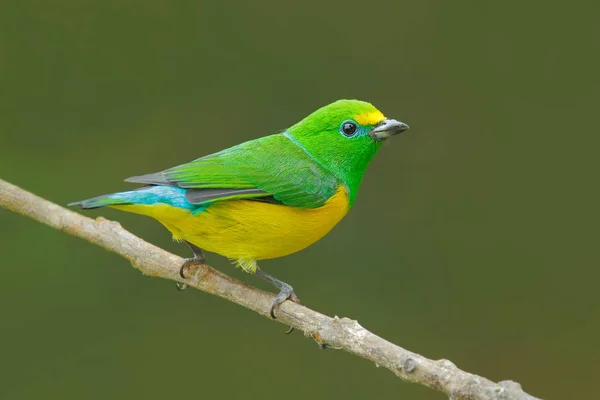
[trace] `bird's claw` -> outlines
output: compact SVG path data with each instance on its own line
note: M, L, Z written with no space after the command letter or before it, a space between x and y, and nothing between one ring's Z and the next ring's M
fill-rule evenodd
M178 291L182 291L188 288L190 286L184 283L181 283L177 282L176 284L176 288Z
M274 314L275 309L281 304L288 299L298 304L301 304L301 301L295 293L293 288L289 284L283 283L279 293L273 300L271 304L270 312L270 316L274 319L276 319L275 312ZM290 330L285 333L289 333L294 329L290 327Z
M274 319L276 319L275 312L275 308L288 299L298 304L301 304L300 300L295 293L293 288L288 284L275 278L274 277L259 269L258 268L255 272L256 275L269 282L274 286L280 290L277 296L273 300L269 312L270 316ZM288 334L292 332L294 328L290 326L288 330L284 333Z
M179 271L179 275L184 279L188 279L186 275L185 274L185 270L189 268L189 267L202 265L204 261L204 259L199 259L195 257L193 258L186 258L182 264Z
M193 258L189 258L185 259L180 268L179 273L182 279L188 279L185 273L188 268L195 266L197 267L194 277L195 277L200 269L198 267L204 264L204 258L195 257ZM182 283L176 283L176 287L178 291L182 291L188 288L189 285Z

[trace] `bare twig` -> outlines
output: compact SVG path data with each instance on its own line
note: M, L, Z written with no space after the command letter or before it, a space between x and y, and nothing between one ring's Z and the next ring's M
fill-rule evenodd
M537 399L523 391L518 383L511 381L493 382L485 378L461 370L448 360L431 360L393 344L363 328L357 321L346 318L332 318L287 300L277 311L277 321L300 330L320 344L341 349L366 359L390 370L404 380L420 384L443 392L451 399ZM142 274L183 282L178 272L183 259L146 242L122 228L119 223L100 218L94 220L68 210L23 190L0 179L0 206L29 217L114 252L128 259ZM249 286L207 266L201 268L195 279L186 283L205 292L219 296L256 312L269 319L269 309L273 295Z

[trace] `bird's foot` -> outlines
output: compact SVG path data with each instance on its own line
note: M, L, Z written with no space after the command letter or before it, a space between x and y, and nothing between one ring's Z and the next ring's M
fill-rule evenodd
M290 285L285 283L280 290L280 293L276 296L272 302L270 310L270 314L273 319L277 318L275 317L274 311L278 306L286 300L290 300L298 304L302 304L300 300ZM285 334L289 334L293 332L294 328L291 325L285 333Z
M273 319L277 319L274 312L277 307L281 304L288 299L298 304L301 304L301 301L295 293L293 287L286 283L281 282L280 292L273 300L271 304L270 310L270 314Z
M281 291L279 293L272 301L269 313L272 318L276 319L275 313L275 309L288 299L298 304L302 304L291 285L277 279L263 271L258 268L255 273L256 275L269 282ZM291 333L295 329L290 326L286 333L287 334Z
M186 276L186 271L190 269L195 267L194 273L192 276L195 280L200 270L199 266L204 265L204 258L200 259L195 257L193 258L186 258L180 268L179 275L184 279L189 279L187 275ZM188 288L189 285L182 283L177 283L176 286L177 290L182 291Z
M182 264L179 271L179 275L184 279L189 279L186 275L186 271L191 267L196 267L193 277L195 280L200 270L199 266L204 265L205 258L204 254L202 250L196 246L186 241L186 242L193 252L195 257L190 258L186 258ZM177 283L176 286L179 291L185 290L189 285L182 283Z

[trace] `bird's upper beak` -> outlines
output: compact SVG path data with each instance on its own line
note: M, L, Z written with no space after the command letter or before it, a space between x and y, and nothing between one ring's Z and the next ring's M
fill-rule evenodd
M408 125L399 121L392 119L386 119L377 125L370 131L369 136L375 141L380 141L386 139L391 136L398 134L410 128Z

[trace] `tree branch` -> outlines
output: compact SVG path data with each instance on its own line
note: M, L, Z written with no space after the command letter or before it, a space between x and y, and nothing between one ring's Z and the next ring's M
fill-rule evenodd
M400 347L379 337L360 326L357 321L346 318L332 318L287 300L278 309L276 321L293 327L304 332L306 336L311 337L321 345L341 349L366 359L390 370L405 381L417 383L445 393L450 399L481 400L535 400L536 398L524 392L518 383L511 381L493 382L485 378L458 369L452 362L443 359L434 361ZM123 256L145 275L163 278L185 283L205 292L216 295L254 311L269 319L269 309L273 295L247 285L207 266L202 266L195 279L183 280L178 273L183 259L146 242L122 228L120 224L100 217L94 220L61 207L0 179L0 206L34 219L71 235L76 236Z

